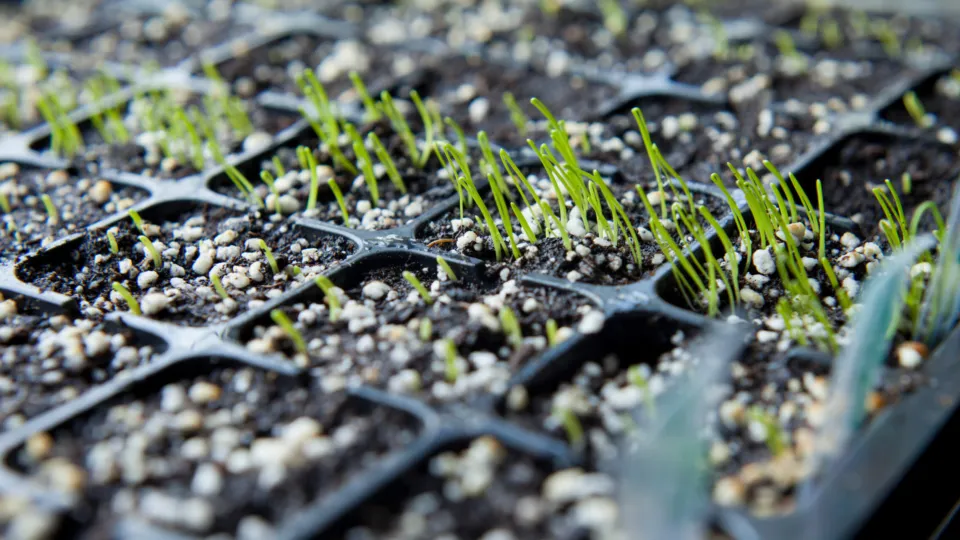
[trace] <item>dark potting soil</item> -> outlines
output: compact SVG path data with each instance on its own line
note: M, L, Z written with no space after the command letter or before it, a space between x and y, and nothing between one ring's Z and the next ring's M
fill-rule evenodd
M184 213L181 221L162 221L159 231L150 233L153 244L163 243L162 251L165 262L161 270L155 270L151 257L145 254L138 237L142 234L128 221L114 228L119 253L113 256L105 230L90 232L81 239L27 261L18 267L18 277L41 288L76 297L84 314L95 319L109 311L129 309L122 300L111 294L113 282L122 283L140 302L146 316L190 326L204 326L227 320L239 311L251 308L325 270L349 256L355 248L348 240L335 235L311 240L287 223L274 223L259 215L236 215L222 208L204 207L193 213ZM216 292L212 293L208 272L219 264L222 281L230 300L223 300ZM274 272L255 239L264 239L276 260L279 272ZM167 302L155 305L155 312L142 303L150 294L166 296ZM154 271L159 275L141 287L140 274ZM128 258L131 262L125 271L123 261ZM199 263L206 256L206 264Z
M552 471L544 464L524 454L504 448L494 439L486 437L474 440L467 450L446 452L432 458L429 462L406 474L388 488L384 494L358 508L347 518L345 527L333 537L345 540L384 538L410 539L419 538L460 538L464 539L499 538L498 533L505 538L551 538L568 540L588 538L589 534L558 506L566 506L542 499L541 492L545 480ZM489 475L489 481L479 493L470 474Z
M328 309L311 304L282 308L293 321L301 321L303 338L309 345L308 355L296 354L294 360L325 381L341 380L348 384L363 383L388 387L393 391L418 395L429 401L452 401L481 393L497 394L503 391L509 378L548 347L546 328L548 319L553 319L559 328L574 327L590 304L582 297L556 289L509 283L497 286L463 281L442 281L429 307L400 273L403 268L389 267L366 273L358 284L347 288L346 297L359 304L344 305L342 314L336 322L330 322ZM279 350L294 356L293 342L277 326L270 330L258 326L253 332L258 343L248 342L248 347L257 350ZM512 309L524 340L518 343L506 335L498 321L501 302ZM424 285L432 291L439 272L437 264L424 268L419 266L406 268L415 273ZM457 351L456 370L451 373L442 339L452 339ZM369 288L377 286L380 281L381 297L373 299ZM430 321L430 331L425 341L422 334L425 319ZM318 296L317 304L325 301Z
M57 406L72 400L90 388L110 380L120 373L150 361L156 352L160 352L156 346L139 340L129 331L116 332L87 320L72 321L66 316L23 311L15 300L6 300L17 305L18 314L6 318L0 328L0 345L4 351L0 358L0 432L15 428L27 420Z
M503 102L504 92L511 92L528 119L542 119L542 115L530 103L530 98L537 97L547 106L556 118L571 121L585 121L603 105L617 97L619 90L615 87L589 81L579 76L563 75L552 77L539 73L533 68L489 63L476 56L450 56L438 58L425 67L420 82L421 96L434 98L440 105L442 114L451 116L468 134L484 131L492 142L508 148L526 148L526 139L511 119L510 109Z
M420 63L421 53L405 52L376 46L354 40L340 40L308 34L295 34L269 42L219 64L217 68L223 79L231 83L233 92L242 97L250 97L263 91L268 91L301 95L295 79L305 69L314 69L329 98L333 99L342 98L357 99L351 80L348 76L350 71L357 71L371 96L378 96L382 90L389 90L396 79L410 74Z
M849 217L861 225L864 239L875 240L880 233L878 222L885 217L872 191L873 187L882 187L886 179L890 179L899 196L908 222L912 217L914 209L926 200L934 200L942 215L947 215L953 185L960 172L956 149L946 145L919 140L904 140L872 136L852 136L797 175L806 193L815 193L815 179L822 179L825 209L834 214ZM903 173L909 174L912 179L910 192L906 193L903 184Z
M7 163L0 166L5 168L3 177L0 181L0 188L4 193L11 208L9 213L4 212L2 218L3 226L0 230L0 262L12 261L22 255L38 249L54 240L82 230L86 226L125 210L148 195L145 191L113 183L73 170L38 169ZM56 213L56 219L52 220L42 200L43 195L49 196Z
M208 374L176 380L162 387L141 385L105 404L35 438L12 456L12 465L59 489L82 494L81 502L70 510L71 538L107 538L119 520L135 516L160 526L194 534L257 532L272 536L273 528L314 502L328 496L388 454L413 442L418 428L416 420L406 414L349 398L340 393L326 394L297 380L245 367L218 367ZM80 475L80 481L67 487L63 481ZM36 444L38 437L49 445Z

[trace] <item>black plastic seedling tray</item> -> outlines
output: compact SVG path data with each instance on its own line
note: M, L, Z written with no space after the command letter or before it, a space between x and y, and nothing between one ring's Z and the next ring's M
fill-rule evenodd
M924 369L930 383L887 408L857 435L841 461L820 480L813 497L790 515L761 519L739 511L715 507L712 512L713 527L732 538L811 538L812 525L821 539L851 538L890 520L912 520L902 506L888 511L884 501L918 499L923 506L938 506L920 493L903 494L915 484L917 471L949 467L951 448L942 435L960 403L960 375L954 367L960 351L960 331L953 331L932 354ZM0 435L0 493L30 496L40 507L63 509L75 501L43 488L17 468L17 454L33 434L67 428L124 399L149 399L165 384L204 375L232 366L246 366L308 389L314 376L280 357L254 355L243 344L257 324L268 320L271 309L321 299L321 291L308 283L266 301L263 306L215 324L181 324L114 312L105 318L116 327L130 329L141 343L157 344L155 357L146 365L132 369ZM389 451L372 465L276 524L279 538L327 537L355 518L358 509L443 450L461 447L479 435L491 435L509 449L542 462L550 469L592 464L564 442L509 420L502 396L476 395L456 404L433 404L361 385L348 390L351 400L411 417L417 435L410 444ZM527 363L514 374L508 386L523 385L531 395L545 394L572 377L584 363L618 351L654 361L678 329L690 334L719 323L681 307L672 273L666 264L637 282L616 286L572 283L558 276L530 274L519 278L524 285L568 292L603 311L607 318L600 333L578 335ZM379 269L430 266L440 253L463 281L479 283L490 280L487 262L429 248L419 234L426 225L458 207L455 195L436 204L402 226L373 232L302 218L290 218L292 229L322 250L336 240L351 254L331 264L327 276L344 289L358 284L364 276ZM878 137L948 148L927 134L881 121L881 114L894 106L905 92L958 64L957 57L918 59L910 72L895 79L857 111L832 114L830 130L818 135L797 160L780 168L808 179L830 161L829 155L852 137ZM209 85L199 74L200 58L223 66L240 49L250 50L296 34L332 40L363 35L358 26L303 13L275 15L246 5L236 9L237 24L257 24L263 33L214 46L166 69L145 84L207 92ZM169 181L106 169L97 173L116 187L129 186L146 194L133 206L149 221L171 220L194 208L253 211L245 202L216 190L224 184L221 169ZM4 257L0 263L0 293L19 302L22 310L79 315L79 303L72 297L45 291L19 278L32 263L65 259L87 238L100 237L108 227L128 218L122 213L99 219L45 247L18 258ZM727 100L704 94L698 86L674 82L672 66L650 75L604 72L573 66L569 73L613 90L588 116L597 121L651 99L670 98L721 109ZM0 161L44 169L60 169L66 164L39 153L51 131L42 125L0 141ZM275 135L271 147L235 158L236 167L256 169L261 159L311 133L307 122L301 119ZM111 533L116 538L189 538L136 519L120 519ZM252 99L278 114L296 114L302 103L294 94L265 92ZM730 21L730 35L744 39L767 35L770 29L761 20ZM428 40L391 46L397 50L426 51L439 55L444 44ZM416 71L409 79L382 82L375 90L401 88L418 79ZM110 70L141 84L133 67L113 66ZM828 219L839 230L857 229L855 223L831 215ZM821 354L799 349L794 354L814 362L830 362ZM507 148L521 165L531 156L524 147ZM696 193L720 196L714 186L690 183ZM83 106L72 115L82 126L92 109ZM132 98L131 88L109 98L115 104ZM61 531L68 537L84 524L67 522ZM477 57L482 48L441 53ZM750 212L741 193L734 192L742 213ZM601 164L604 175L620 174L616 166ZM50 58L53 63L69 62L70 54ZM21 52L14 46L4 55L15 59ZM732 230L732 217L727 215L720 225ZM486 58L495 67L505 60ZM134 14L148 7L133 5ZM918 533L930 523L917 523Z

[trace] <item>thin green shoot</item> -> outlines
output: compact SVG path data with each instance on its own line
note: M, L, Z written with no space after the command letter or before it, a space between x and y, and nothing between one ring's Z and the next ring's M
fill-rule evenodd
M4 213L9 214L12 212L12 208L8 199L5 192L0 191L0 209L2 209Z
M261 250L264 254L273 273L278 275L279 271L279 266L277 261L273 254L271 249L263 239L259 239L259 246Z
M549 218L553 222L554 226L560 233L563 245L566 250L569 251L573 249L572 242L566 229L566 225L559 220L546 201L541 201L541 209L543 210L543 214Z
M430 342L432 338L433 328L432 321L427 317L423 317L420 321L418 332L420 341L425 343Z
M296 148L296 152L301 168L308 171L310 175L310 188L306 210L310 211L316 208L319 186L319 180L317 170L317 163L312 151L304 145L301 145Z
M545 327L545 332L548 346L553 347L558 343L557 337L558 327L556 320L551 318L547 320Z
M645 406L651 416L656 415L656 409L653 394L648 380L644 375L639 364L630 367L627 371L627 380L632 384L641 390Z
M852 305L852 301L844 288L841 287L832 265L826 257L821 257L819 261L835 293L835 295L841 307L844 312L848 311Z
M575 412L567 408L558 408L554 410L554 414L560 421L562 426L566 433L569 442L574 449L582 449L585 441L583 428Z
M212 284L215 290L220 297L224 300L230 300L231 298L225 289L219 276L216 271L211 271L209 275Z
M406 146L408 155L415 165L420 163L420 152L414 135L409 125L397 108L393 102L392 97L387 91L381 92L380 109L390 121L394 131L401 139ZM432 120L429 121L432 126Z
M152 241L144 235L140 235L138 239L142 245L145 251L150 257L156 270L160 270L162 267L162 260L160 252L156 248Z
M902 98L903 104L906 110L917 126L923 128L929 127L932 123L932 118L928 116L923 105L917 95L914 91L909 91Z
M527 126L529 122L529 119L518 104L514 96L511 92L505 92L503 95L503 102L509 111L511 120L517 129L520 136L525 137L527 133Z
M420 117L424 127L425 143L423 152L419 154L419 159L411 155L411 157L418 168L423 168L427 163L431 154L434 150L434 140L436 131L442 131L442 126L435 125L429 110L425 106L416 90L410 91L410 97ZM405 129L410 132L409 125L404 121ZM415 141L412 131L409 136ZM451 124L456 128L455 122ZM462 129L459 134L462 136Z
M119 247L115 236L112 232L108 231L107 234L107 238L110 250L111 253L115 255L119 253Z
M138 302L136 299L125 286L117 282L112 282L112 288L116 293L120 295L127 305L129 311L135 315L141 315L142 313Z
M339 186L334 178L330 178L327 182L328 187L334 195L341 213L344 224L344 226L349 227L349 214L343 194Z
M433 300L429 292L417 277L416 275L409 271L403 271L402 276L418 293L427 305L432 304Z
M511 203L511 210L518 221L528 242L533 243L537 242L537 237L534 231L520 209L515 203Z
M274 198L274 209L276 214L282 214L282 208L280 202L280 195L275 183L275 179L272 174L267 170L265 169L260 172L261 179L268 187Z
M766 433L765 441L769 450L774 457L781 455L786 448L782 429L776 418L766 412L757 405L748 409L748 418L752 421L756 422L762 425Z
M274 323L282 329L293 342L297 352L303 354L307 354L307 345L301 333L294 325L288 315L278 308L276 308L270 311L270 316Z
M458 352L455 342L449 338L445 338L443 345L445 368L445 375L447 382L454 383L458 379L459 371L457 364L457 356Z
M58 224L60 220L58 211L51 198L48 194L42 194L41 199L48 217L48 223L52 225Z
M286 170L281 161L279 157L275 155L272 159L272 163L276 174L278 178L285 176Z
M522 330L515 313L510 307L505 305L500 309L499 316L501 326L508 342L515 348L519 347L523 341Z
M448 278L450 282L455 282L459 280L458 279L454 271L448 262L441 257L439 255L436 259L438 264Z
M382 115L375 102L369 93L364 83L359 75L356 71L350 71L349 76L354 87L364 106L365 120L369 122L375 122L381 119Z
M627 26L627 16L621 3L620 0L598 0L598 5L603 17L603 23L605 27L610 33L619 38L626 32Z
M387 176L398 190L403 194L407 194L407 188L390 154L386 149L377 135L372 131L367 134L367 140L373 148L381 164L385 167Z
M130 209L128 211L128 215L134 223L138 231L143 235L147 235L143 219L136 210Z
M330 322L336 322L339 318L342 309L340 300L335 290L335 286L329 278L325 276L317 276L314 281L324 294L329 311L329 318Z
M343 127L352 140L352 146L357 159L357 163L363 175L365 183L368 189L372 203L374 207L378 206L379 200L379 190L376 176L373 170L373 161L366 148L362 139L356 130L353 125L347 123Z

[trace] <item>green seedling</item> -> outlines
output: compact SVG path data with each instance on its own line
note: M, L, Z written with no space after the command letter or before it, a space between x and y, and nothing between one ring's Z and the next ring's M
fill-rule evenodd
M317 276L314 281L324 294L329 311L329 318L330 322L336 322L339 318L342 308L339 298L335 290L335 286L329 278L325 276Z
M121 296L127 305L129 311L135 315L141 315L142 313L138 302L136 299L125 286L117 282L113 282L112 287L115 292Z
M143 234L138 239L142 245L145 251L150 257L156 270L160 270L162 267L162 260L161 255L151 240Z
M786 448L786 445L782 429L776 418L765 412L760 406L755 406L748 409L748 417L751 421L756 422L762 425L766 433L765 441L768 448L772 455L776 457L782 454Z
M58 211L51 198L48 194L42 194L41 197L42 204L43 204L48 217L47 223L53 225L58 224L60 220Z
M374 122L381 120L382 115L375 102L369 93L364 83L359 75L356 71L350 71L349 76L354 87L364 106L365 121Z
M371 202L374 207L378 206L379 200L379 190L376 176L373 170L373 161L366 148L362 139L354 127L348 123L344 123L345 132L351 137L354 154L357 159L358 166L362 172L364 180L370 194Z
M426 304L432 304L433 300L429 292L426 288L420 281L415 274L409 271L403 271L402 276L419 294Z
M438 264L451 282L455 282L459 280L452 268L447 261L442 258L439 255L436 259Z
M558 343L557 337L558 327L557 321L551 318L547 320L545 327L545 332L547 340L548 345L552 347Z
M914 91L909 91L904 95L902 100L905 108L908 113L918 127L925 128L930 127L933 123L933 118L927 114L923 105Z
M367 134L367 140L372 147L380 162L385 168L388 177L397 189L403 194L407 194L407 189L393 159L388 152L377 135L372 131Z
M597 4L603 16L603 24L608 31L616 37L620 37L626 32L627 26L627 16L625 11L619 0L598 0Z
M429 342L432 338L432 334L433 330L432 322L429 318L425 317L420 320L419 331L419 337L420 341L425 343Z
M582 449L585 441L583 428L578 417L572 410L565 408L559 408L554 411L554 415L558 417L567 435L567 438L572 447L576 449Z
M110 250L111 253L115 255L119 253L119 248L118 243L115 236L112 232L108 231L107 234L107 238Z
M349 215L345 200L341 190L335 179L331 178L327 182L328 187L334 195L341 213L344 224L344 226L349 227Z
M912 191L913 183L912 176L909 172L904 172L901 177L901 188L902 192L906 195L910 195Z
M501 326L508 342L515 348L519 347L523 341L522 330L514 312L509 306L503 306L500 311L499 315Z
M267 186L274 197L274 209L276 214L281 214L280 194L279 193L276 186L275 179L271 173L267 170L262 170L260 174L262 180Z
M296 148L296 152L301 169L309 172L310 176L310 188L307 201L306 210L310 211L316 209L317 200L319 189L319 177L317 171L317 161L311 150L307 146L301 145Z
M459 374L459 370L457 364L457 348L455 342L451 339L448 338L444 340L443 350L444 348L445 374L446 380L451 383L456 382Z
M307 354L307 345L301 333L297 330L289 317L281 309L277 308L270 311L270 316L274 323L281 328L294 343L295 348L298 353Z
M261 250L264 254L273 273L278 275L279 271L279 266L277 261L273 254L271 249L263 239L259 239L259 246Z
M231 298L225 289L219 276L215 271L211 271L209 275L210 280L215 290L220 297L224 300L229 300Z
M511 121L515 126L520 136L525 137L527 133L527 126L529 122L529 119L518 104L514 96L511 92L505 92L502 99L510 114Z
M652 392L649 385L649 382L638 365L629 367L627 373L627 378L629 382L640 389L643 394L644 403L646 408L651 416L656 414L655 403Z
M130 209L128 212L128 216L130 217L138 231L145 236L147 235L145 228L143 219L136 210Z
M285 176L286 170L281 161L279 157L275 155L272 159L272 163L276 174L278 178Z

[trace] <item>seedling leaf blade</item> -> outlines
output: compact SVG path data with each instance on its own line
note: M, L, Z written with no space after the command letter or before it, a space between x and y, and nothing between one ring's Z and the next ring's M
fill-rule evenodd
M917 337L929 345L937 343L948 330L952 328L960 315L960 297L957 293L960 288L960 190L955 189L951 202L950 210L944 234L940 242L939 257L921 306Z

